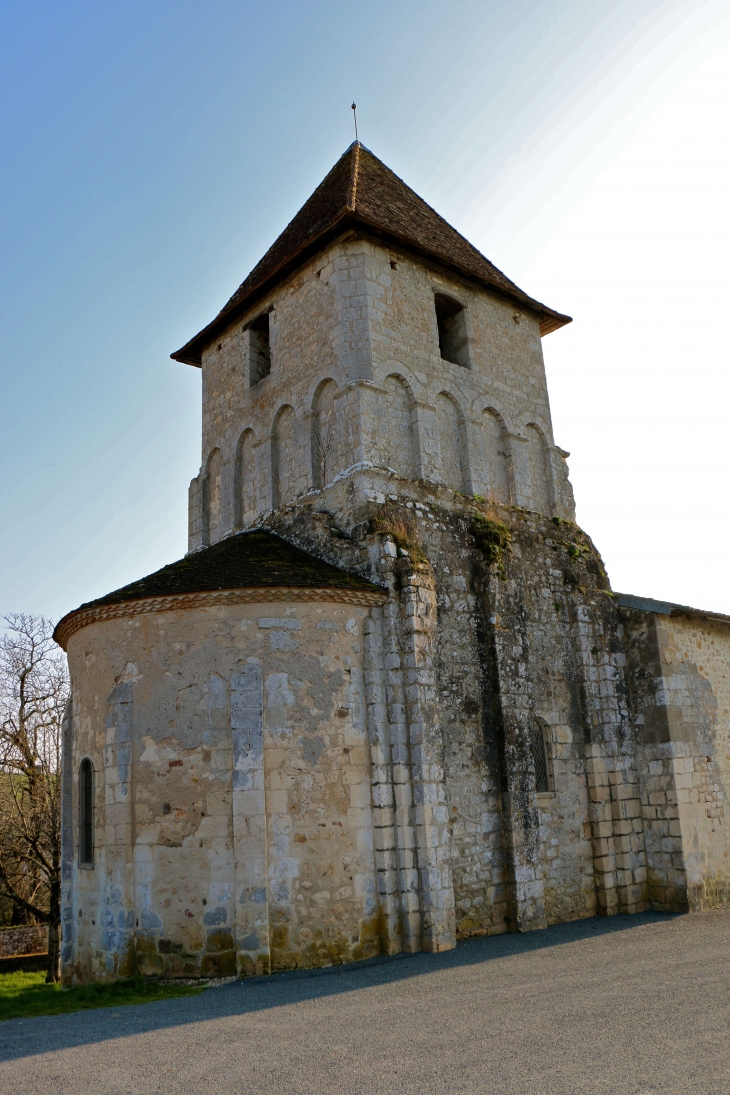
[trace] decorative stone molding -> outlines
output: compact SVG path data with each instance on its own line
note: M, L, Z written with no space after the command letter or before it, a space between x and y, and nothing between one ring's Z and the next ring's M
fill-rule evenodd
M55 640L65 651L71 636L77 631L91 624L113 619L173 611L185 611L230 605L288 601L309 603L318 602L340 603L371 607L379 606L389 598L387 592L333 588L256 587L227 590L219 590L151 597L82 608L64 617L57 626L54 633Z

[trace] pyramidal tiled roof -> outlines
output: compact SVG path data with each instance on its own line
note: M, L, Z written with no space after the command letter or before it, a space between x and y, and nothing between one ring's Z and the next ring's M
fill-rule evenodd
M212 322L171 357L179 361L200 366L204 348L280 279L333 239L350 228L358 227L407 249L432 259L444 267L485 285L539 316L541 333L546 334L571 321L570 317L560 314L530 297L520 289L362 144L356 142L351 145Z

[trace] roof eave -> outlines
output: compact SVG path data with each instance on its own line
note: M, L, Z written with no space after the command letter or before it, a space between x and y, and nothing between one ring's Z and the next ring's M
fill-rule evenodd
M439 252L420 247L411 240L385 231L376 224L346 208L327 229L311 239L240 300L217 316L182 348L169 356L176 361L198 367L202 366L202 353L209 344L285 277L299 267L310 257L354 225L365 228L380 238L395 243L401 248L428 259L468 280L476 282L496 295L515 303L536 315L539 321L541 337L546 335L572 322L572 317L561 314L521 292L512 292L472 272L467 271Z
M509 300L532 312L540 319L540 335L548 334L571 322L573 318L557 312L520 291L513 292L473 272L465 270L462 266L436 250L421 247L408 238L387 232L360 215L356 215L353 219L381 238L397 243L403 249L427 259L469 281L475 282L501 298Z
M573 322L572 317L546 310L540 320L540 335L543 337Z
M730 626L730 616L721 613L703 610L670 602L660 601L653 598L647 598L616 592L614 596L615 601L621 608L677 618L708 620L726 626Z

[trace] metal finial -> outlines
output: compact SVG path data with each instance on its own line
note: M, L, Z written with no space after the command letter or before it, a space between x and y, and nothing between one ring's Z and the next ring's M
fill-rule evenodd
M355 134L356 142L358 142L357 118L356 115L356 103L353 101L351 105L351 108L353 112L354 123L355 129Z

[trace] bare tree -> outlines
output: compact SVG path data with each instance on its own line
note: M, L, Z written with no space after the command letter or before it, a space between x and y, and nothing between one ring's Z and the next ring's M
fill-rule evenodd
M59 981L60 974L60 893L61 827L60 823L62 722L70 691L65 658L52 639L53 624L45 618L23 614L10 614L2 618L6 629L0 640L0 895L10 899L15 909L48 926L49 933L47 982Z

